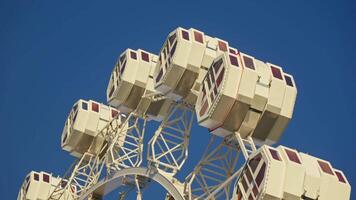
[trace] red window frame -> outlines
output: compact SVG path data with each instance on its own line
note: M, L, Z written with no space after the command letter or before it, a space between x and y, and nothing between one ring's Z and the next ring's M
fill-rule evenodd
M264 178L265 174L266 167L266 163L264 162L257 175L255 179L255 181L258 187L260 187L260 185L262 182Z
M195 41L200 42L198 43L203 43L203 34L199 32L195 31L194 32L194 37Z
M189 41L189 32L188 32L184 30L180 31L182 32L182 38Z
M238 67L239 67L238 61L237 57L233 55L229 55L230 63L235 66Z
M219 40L218 43L219 50L226 52L228 48L227 45L227 43Z
M289 160L299 164L301 164L301 162L296 152L293 151L288 149L284 149L286 153Z
M346 180L341 172L335 171L334 171L339 181L339 182L346 183Z
M114 118L120 113L116 110L113 110L112 108L111 113L112 118Z
M172 45L176 38L176 32L173 34L168 38L170 45Z
M281 161L281 159L278 151L274 149L270 148L268 148L271 156L272 156L272 158L276 160Z
M98 113L99 111L99 104L92 102L92 111L93 111Z
M329 164L326 162L319 160L317 161L320 168L323 172L331 175L335 175L334 174Z
M277 78L278 79L283 80L282 72L281 72L280 68L275 67L271 65L270 67L272 72L273 77Z
M35 181L39 181L39 174L35 173L34 174L34 179Z
M245 66L246 67L250 69L255 70L255 68L254 64L253 59L247 56L243 56L243 58Z
M130 56L131 58L136 60L137 58L137 56L136 52L130 51Z
M287 85L291 87L294 87L294 85L291 77L287 75L284 75L285 80Z
M149 62L149 55L145 52L141 52L141 56L142 60L147 61L145 62Z
M50 181L50 176L47 174L43 174L43 177L42 178L44 182L49 183Z

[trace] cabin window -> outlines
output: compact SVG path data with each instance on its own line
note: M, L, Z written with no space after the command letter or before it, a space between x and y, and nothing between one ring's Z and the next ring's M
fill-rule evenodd
M92 102L92 111L97 112L99 112L99 105L96 103Z
M255 70L255 68L254 63L252 58L245 56L243 56L244 61L245 65L245 67Z
M175 42L172 48L170 54L170 56L171 58L174 54L176 49L177 43L178 42Z
M202 100L203 100L206 94L205 85L203 83L202 89L203 95L202 96Z
M114 118L118 115L118 111L116 110L111 110L112 118Z
M230 61L232 65L239 67L237 57L232 55L229 55Z
M73 123L74 121L75 123L76 119L78 112L75 112L73 119Z
M122 64L124 62L126 55L125 54L121 56L120 59L120 63Z
M88 110L88 104L86 102L82 102L82 109L84 110Z
M241 183L245 192L246 193L248 189L248 186L244 177L243 175L241 178Z
M156 82L160 82L159 81L161 78L163 74L163 70L161 69L157 77L156 78Z
M130 50L130 54L131 58L136 60L137 58L137 54L135 52L131 51Z
M331 175L334 175L331 169L331 168L328 163L318 160L318 163L323 172Z
M30 178L30 176L28 176L25 178L25 182L28 182Z
M253 180L252 175L249 169L250 168L246 168L246 175L249 183L251 183Z
M28 183L26 187L25 191L27 194L29 187L30 183Z
M213 94L210 94L210 101L213 102L214 98Z
M208 85L208 90L212 89L211 88L211 85L210 78L209 74L207 74L206 79L206 81Z
M258 187L259 187L265 175L266 163L263 163L263 164L259 172L258 171L258 175L256 177L255 181Z
M167 48L163 49L163 59L167 58L167 49L165 49Z
M214 80L215 79L214 72L213 70L209 70L210 78L212 80Z
M288 149L285 149L285 151L289 159L290 160L296 163L301 164L301 162L296 152L292 151Z
M255 184L252 190L255 197L257 197L258 193L258 189L257 188Z
M34 179L35 181L39 181L39 174L35 173L34 174Z
M115 86L113 85L110 90L109 95L110 98L113 94Z
M226 43L222 41L218 41L218 46L220 50L226 52L227 50L227 44Z
M50 178L49 175L45 174L43 174L43 180L44 182L49 183L50 182Z
M271 67L272 74L275 78L279 78L277 79L283 80L282 75L282 74L279 68L273 66L269 66Z
M278 151L277 151L273 149L269 148L270 154L271 154L273 159L281 161L280 160L282 159L280 159Z
M222 65L222 61L223 63L222 59L220 59L212 65L214 70L215 70L215 73L218 73L219 70L221 65Z
M236 55L237 53L234 49L230 48L229 47L229 52Z
M343 175L341 175L343 174L337 171L335 171L335 173L339 181L343 183L346 183L346 181Z
M142 61L143 60L147 62L149 62L149 55L147 53L143 52L141 52Z
M187 31L183 30L182 31L182 36L184 39L189 41L189 33Z
M176 33L175 33L169 37L169 42L171 46L173 43L176 38Z
M250 167L252 172L254 173L261 159L261 154L257 154L255 157L250 160L248 164Z
M194 30L194 35L195 41L202 43L203 43L203 37L202 33L195 31Z
M126 60L121 66L120 74L123 74L124 71L126 66Z
M219 75L218 76L217 81L216 79L217 87L219 87L223 79L225 68L222 68L222 69Z
M204 113L205 114L206 111L208 107L208 103L209 102L205 101L199 113L201 117Z
M215 85L213 92L214 90L214 96L216 96L218 91L217 90L217 86Z
M288 86L294 87L292 80L292 78L290 76L284 75L286 83Z

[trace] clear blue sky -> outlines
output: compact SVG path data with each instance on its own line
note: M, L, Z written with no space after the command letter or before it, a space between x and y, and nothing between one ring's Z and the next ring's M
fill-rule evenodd
M156 3L152 1L141 2L137 1L37 1L0 1L0 126L1 141L0 149L2 153L0 198L6 200L15 199L19 188L26 174L31 170L43 170L62 175L73 159L68 154L60 149L60 136L66 116L73 103L79 98L90 99L105 102L105 92L110 73L118 55L126 48L142 48L155 53L159 51L168 33L177 26L197 28L211 35L227 40L233 46L260 59L281 65L288 72L294 75L298 88L298 96L294 116L280 143L331 161L333 166L344 171L352 185L356 183L356 158L355 141L356 108L355 104L356 68L356 7L353 1L323 1L309 0L287 1L280 0L270 1L230 1L223 3L219 1L181 1ZM196 125L193 129L190 159L180 177L186 175L200 157L203 149L208 140L208 131ZM145 136L149 137L154 133L151 127ZM153 198L156 193L150 192L147 196Z

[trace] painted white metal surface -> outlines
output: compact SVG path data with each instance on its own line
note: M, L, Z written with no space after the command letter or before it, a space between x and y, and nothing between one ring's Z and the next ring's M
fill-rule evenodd
M245 166L240 177L235 185L234 194L232 199L247 200L263 200L270 199L299 200L301 199L346 200L350 199L350 193L351 187L342 172L333 168L329 162L303 153L299 153L295 150L282 146L275 148L266 145L262 145L250 158L248 162Z
M67 184L67 180L65 180L59 177L55 177L50 174L51 173L41 172L31 171L26 177L24 181L18 194L17 200L47 200L52 192L55 188L57 184L62 184L60 185L64 186ZM73 200L70 195L71 191L75 191L76 189L74 185L72 187L68 187L68 189L64 191L63 197L60 198L60 200Z
M178 28L169 34L158 56L141 49L136 50L128 49L121 54L111 74L106 93L109 106L93 101L79 100L73 107L66 121L61 140L62 148L78 159L68 171L65 182L44 172L31 172L26 178L19 192L18 200L46 199L57 200L88 199L92 200L99 199L114 190L121 190L119 198L124 199L127 192L136 187L137 200L144 198L144 189L150 180L158 181L168 192L166 199L224 199L253 200L272 199L297 200L304 199L333 200L346 200L350 198L351 187L342 171L334 169L329 162L283 146L275 148L269 145L278 141L292 117L297 94L297 90L294 78L277 65L261 61L232 47L224 40L204 34L201 30ZM209 129L213 136L201 160L182 183L174 177L181 170L188 156L188 147L191 128L194 115L200 125ZM140 167L143 160L143 137L145 133L146 122L151 120L162 122L150 139L147 157L149 168ZM264 146L257 149L255 144ZM232 183L237 180L232 189Z
M102 136L98 136L98 133L111 121L116 117L117 123L114 124L121 125L121 117L118 110L114 108L105 105L92 100L87 101L80 99L74 105L71 110L67 119L62 133L61 142L62 149L66 151L70 152L70 154L78 158L80 158L84 153L88 151L93 154L97 154L100 150L103 145L105 145L105 140ZM125 136L123 133L122 140L124 140Z

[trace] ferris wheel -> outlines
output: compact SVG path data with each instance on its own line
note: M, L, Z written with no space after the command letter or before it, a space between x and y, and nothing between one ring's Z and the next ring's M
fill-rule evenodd
M350 199L351 186L342 171L336 169L327 161L284 146L275 146L292 117L297 94L297 88L293 76L287 73L278 65L262 61L231 47L227 41L208 35L198 30L179 27L169 34L158 55L139 49L127 49L119 57L112 71L106 92L107 105L93 100L78 100L72 107L65 123L61 138L61 147L77 159L61 178L46 172L30 172L26 177L19 191L18 200L98 200L113 192L118 192L118 199L126 199L131 192L136 195L137 200L145 199L144 190L151 184L159 184L167 191L167 195L156 199L177 200L223 199L230 200L301 200L346 200ZM206 128L210 139L199 162L184 180L177 179L176 175L183 167L188 158L190 134L195 118L199 125ZM158 128L153 132L147 133L146 123L159 122ZM143 137L150 137L148 144L144 144ZM145 147L148 155L143 155Z

